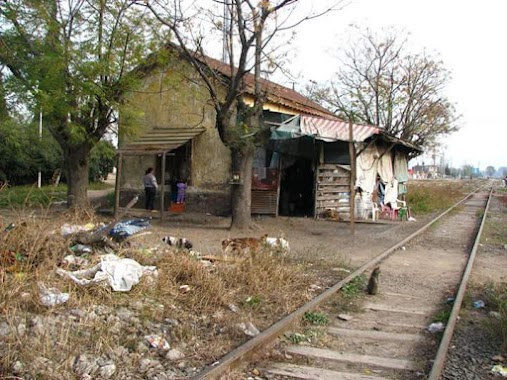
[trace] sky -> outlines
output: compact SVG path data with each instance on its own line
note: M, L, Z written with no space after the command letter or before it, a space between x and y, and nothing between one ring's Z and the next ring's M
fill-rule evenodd
M507 165L507 121L503 113L507 105L507 27L503 2L496 0L473 1L461 0L350 0L345 8L304 24L298 27L292 58L288 66L293 73L300 74L300 83L311 80L322 82L330 79L337 70L336 47L347 42L348 32L351 24L366 26L375 32L383 28L393 26L408 33L408 40L413 51L425 51L441 59L447 69L451 71L452 78L445 93L461 115L459 131L442 141L444 160L453 167L469 165L483 169L490 164L496 168ZM411 165L424 162L432 164L431 154L411 161ZM306 3L320 6L328 0L301 0Z

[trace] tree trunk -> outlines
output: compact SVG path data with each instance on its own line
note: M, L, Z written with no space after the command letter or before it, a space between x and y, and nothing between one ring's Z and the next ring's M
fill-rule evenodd
M246 229L250 227L251 221L251 191L252 169L254 154L254 146L246 146L244 147L231 149L232 165L232 173L240 175L240 184L234 184L232 190L232 216L231 229Z
M87 196L87 191L89 180L89 157L90 149L86 145L64 150L64 155L67 183L68 187L67 196L68 207L76 208L79 207L87 207L89 204Z

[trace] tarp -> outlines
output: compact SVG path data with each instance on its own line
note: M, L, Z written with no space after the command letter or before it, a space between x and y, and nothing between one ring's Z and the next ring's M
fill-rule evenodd
M272 130L271 139L276 140L280 140L289 139L307 136L327 142L344 141L350 141L349 134L349 122L344 121L337 119L325 118L306 115L298 115L288 120ZM375 134L380 134L380 128L374 126L358 124L352 124L353 134L353 142L361 142Z

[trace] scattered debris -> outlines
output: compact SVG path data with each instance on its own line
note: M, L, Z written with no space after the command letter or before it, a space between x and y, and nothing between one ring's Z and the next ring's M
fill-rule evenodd
M499 312L495 311L490 311L489 314L489 316L494 318L497 319L501 319L501 314Z
M446 304L450 305L454 304L455 298L454 296L449 296L448 298L447 296L446 303Z
M92 249L90 246L82 244L77 244L71 247L70 246L70 250L76 253L81 253L79 254L88 253L92 253Z
M49 307L55 306L67 302L70 296L68 293L64 293L56 288L46 288L43 284L39 284L40 291L39 292L40 300L43 305Z
M67 276L79 285L86 285L104 282L108 283L114 291L130 291L133 285L137 284L142 276L148 273L157 275L156 266L143 266L133 259L121 258L113 254L101 255L101 262L91 268L72 272L65 271L61 268L57 269L57 273L63 276ZM85 278L94 276L92 279Z
M182 293L186 293L190 291L190 289L191 289L189 285L181 285L179 288L179 289Z
M473 302L473 307L476 309L484 308L485 306L485 302L481 300L477 300Z
M150 226L150 223L148 219L139 218L139 219L128 220L116 223L109 232L109 235L118 240L125 239L143 230Z
M237 326L238 328L242 330L245 335L253 337L261 333L260 332L251 322L247 322L245 323L239 323Z
M349 315L345 314L340 314L336 317L339 319L345 321L349 321L353 319L353 317Z
M239 307L234 304L229 304L228 306L229 310L230 310L235 313L239 312Z
M503 377L507 377L507 368L503 366L499 365L495 365L491 370L491 373L500 375Z
M84 266L88 265L89 264L89 260L85 258L73 255L67 255L62 259L62 263L69 265Z
M500 355L496 355L492 357L491 360L497 362L504 362L505 360L506 359L502 356Z
M182 352L176 349L170 349L165 357L167 359L173 361L180 360L184 358L185 356Z
M89 223L85 225L72 225L66 223L62 225L60 229L60 233L62 236L66 236L74 234L85 231L90 231L98 227L94 223Z
M445 325L441 322L435 322L437 323L432 323L429 325L427 330L431 333L435 333L443 331L445 329Z
M168 341L166 340L164 336L156 335L148 335L144 337L153 349L154 348L162 350L167 351L170 349L170 345Z

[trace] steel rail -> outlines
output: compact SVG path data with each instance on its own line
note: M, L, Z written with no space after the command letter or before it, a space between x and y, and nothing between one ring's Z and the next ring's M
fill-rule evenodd
M482 188L481 186L456 203L448 209L433 219L416 231L401 241L384 251L368 262L353 272L345 278L313 299L274 324L259 334L227 354L218 361L189 379L191 380L212 379L216 379L227 370L231 368L242 359L253 352L258 348L269 343L281 334L302 317L304 313L313 309L328 299L349 282L385 259L392 253L414 238L422 233L439 220L467 200Z
M492 186L489 193L485 209L478 232L475 238L474 244L468 259L454 303L443 335L431 370L429 376L428 380L436 380L440 379L446 360L448 351L458 318L462 303L466 290L467 285L476 255L477 250L485 223L493 191L493 186Z

